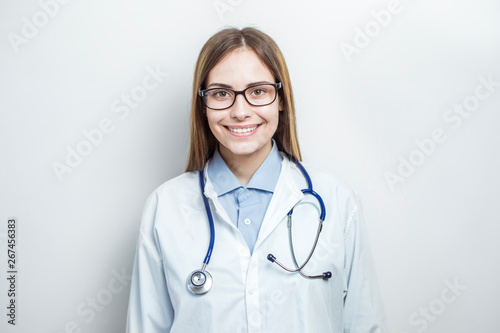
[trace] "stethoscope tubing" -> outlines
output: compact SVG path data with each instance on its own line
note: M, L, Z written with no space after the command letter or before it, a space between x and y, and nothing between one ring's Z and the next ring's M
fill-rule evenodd
M208 199L204 194L204 180L203 171L199 171L199 179L202 196L208 219L209 220L210 236L209 246L205 257L203 263L201 270L196 270L190 273L186 282L187 287L189 291L196 295L201 295L206 293L210 291L212 287L213 283L213 279L210 273L206 271L206 267L210 261L213 250L215 239L215 230L213 218L210 209Z
M208 199L204 194L204 180L203 171L200 171L199 174L200 187L202 190L202 195L207 215L209 220L210 236L210 240L208 249L205 258L203 262L203 266L202 270L203 272L208 264L209 264L213 250L215 239L215 230L213 218L210 209Z
M301 171L307 183L308 187L309 188L301 190L303 194L310 194L316 198L320 205L320 214L319 223L314 243L306 259L303 264L299 266L297 262L293 247L292 232L292 219L293 207L288 213L288 218L287 225L289 237L289 243L294 265L296 269L290 269L279 262L273 254L269 254L267 258L270 261L279 265L280 267L289 272L299 272L303 277L311 279L321 278L325 280L329 279L332 275L331 272L325 272L320 275L309 276L301 270L307 265L307 264L311 258L316 248L326 215L326 208L320 195L313 190L312 182L308 173L299 161L295 160L294 162Z
M287 271L292 272L298 272L303 276L310 279L319 278L326 280L332 276L331 272L325 272L321 275L310 276L301 271L307 264L311 258L317 245L326 214L326 209L322 198L312 189L312 182L308 173L298 160L293 160L301 171L309 188L301 190L303 194L309 194L315 197L320 204L320 212L319 224L314 243L309 253L307 258L303 264L299 266L297 262L293 247L292 234L292 220L293 207L288 213L288 222L287 224L289 236L289 241L293 262L296 269L292 270L282 264L271 254L267 255L268 260L278 265ZM199 173L199 181L206 213L209 221L210 235L209 245L203 263L201 270L196 270L189 275L187 282L188 289L194 294L200 295L209 292L212 286L212 277L206 268L210 261L214 246L215 240L215 227L209 204L208 198L204 193L204 185L205 185L203 168ZM203 282L198 283L194 277L203 277Z

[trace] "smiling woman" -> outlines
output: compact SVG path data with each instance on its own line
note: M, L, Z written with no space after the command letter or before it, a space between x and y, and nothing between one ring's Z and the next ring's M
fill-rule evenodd
M278 46L269 36L255 29L247 28L240 31L236 29L226 29L212 36L203 47L198 58L193 85L191 115L191 145L186 171L200 170L208 157L215 151L217 146L228 153L232 151L226 144L219 145L224 134L232 128L245 128L258 126L259 134L245 140L225 141L237 145L251 147L257 152L256 146L262 145L263 139L267 144L267 154L271 149L271 136L276 140L277 148L292 159L301 159L300 151L295 128L295 111L291 84L285 60ZM235 158L241 162L232 167L244 172L241 168L248 164L250 171L262 163L263 159L255 160L248 152ZM254 103L257 99L255 95L263 90L247 89L260 84L269 84L263 88L272 99L264 103ZM212 103L217 98L225 97L232 103ZM233 90L246 89L245 93ZM261 154L267 156L265 148ZM249 117L248 111L255 115ZM216 98L210 96L217 94ZM197 98L199 94L203 98Z
M374 270L366 236L361 203L358 194L336 178L310 166L303 168L297 136L292 88L284 58L275 42L266 34L254 28L221 30L210 38L201 50L196 66L193 83L190 129L190 148L186 172L164 183L148 198L142 218L132 278L127 324L127 332L315 332L382 332L382 312ZM292 237L292 223L297 234Z
M211 131L219 143L219 152L224 161L231 161L229 167L243 185L247 185L252 175L251 169L262 164L272 148L272 143L271 139L276 131L279 121L279 114L282 104L277 94L277 88L280 84L273 83L275 77L262 62L255 52L246 48L242 48L233 51L216 65L210 72L206 81L206 87L222 87L205 90L206 117ZM228 89L230 87L244 90L236 92ZM223 87L229 87L223 90L219 90ZM254 82L260 82L257 86Z

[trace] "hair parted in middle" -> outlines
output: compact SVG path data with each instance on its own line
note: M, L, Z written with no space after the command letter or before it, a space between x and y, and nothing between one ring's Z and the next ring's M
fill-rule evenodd
M273 75L276 81L282 83L282 88L277 92L283 104L283 110L279 112L279 122L278 127L273 137L276 142L278 150L282 151L290 160L301 160L301 156L296 131L296 122L293 95L290 79L285 60L279 48L272 38L256 28L248 27L240 30L236 28L227 28L218 32L207 41L200 52L196 64L193 81L190 121L190 146L186 171L198 171L203 169L205 162L213 153L217 146L218 142L209 127L205 112L205 105L198 93L200 89L205 89L205 82L211 70L226 56L237 49L246 48L254 51L261 60L268 68Z

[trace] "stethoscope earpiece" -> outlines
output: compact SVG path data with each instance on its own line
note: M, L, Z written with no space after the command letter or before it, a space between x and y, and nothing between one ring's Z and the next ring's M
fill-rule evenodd
M267 259L271 262L275 262L276 258L274 255L270 254L268 254Z

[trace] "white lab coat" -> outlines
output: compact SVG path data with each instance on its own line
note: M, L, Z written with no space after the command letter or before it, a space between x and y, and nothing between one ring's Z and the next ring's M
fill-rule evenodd
M205 170L205 187L204 194L208 197L215 225L215 244L211 260L207 268L213 277L213 289L205 295L192 295L186 286L186 280L192 271L201 268L209 242L209 225L200 190L198 172L188 172L166 182L151 194L144 208L133 269L127 323L127 333L250 332L288 332L312 333L333 332L381 332L381 306L370 253L365 233L361 203L356 193L330 175L304 164L311 177L314 190L322 196L326 207L326 218L316 251L304 270L307 274L316 275L329 270L334 275L330 280L306 279L295 273L290 273L265 259L270 252L284 264L293 267L288 238L286 213L298 203L317 202L308 195L304 196L301 191L307 184L300 170L283 155L281 173L267 211L252 256L239 230L229 219L219 201ZM317 205L298 204L293 212L293 236L295 252L300 265L310 251L317 229Z

